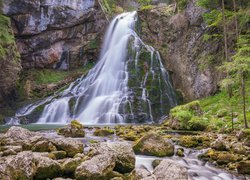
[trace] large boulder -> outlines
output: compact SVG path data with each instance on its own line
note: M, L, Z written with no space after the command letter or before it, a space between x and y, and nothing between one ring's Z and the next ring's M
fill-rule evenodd
M107 154L101 154L95 156L89 160L82 162L77 168L75 172L75 175L76 179L84 179L88 180L97 179L104 179L108 177L109 173L111 173L113 170L115 166L115 157L111 155Z
M61 168L59 163L47 157L47 154L35 153L33 153L30 151L19 152L16 156L10 156L0 159L0 178L3 179L40 179L53 178L59 176L61 172Z
M174 161L173 160L165 159L163 160L162 160L160 164L157 166L153 172L153 174L157 180L165 180L169 179L176 180L187 180L188 178L188 172L186 168L180 165Z
M34 161L36 165L36 172L34 176L34 179L41 179L53 178L57 177L61 175L61 168L60 164L56 161L51 159L50 158L45 156L41 156L40 154L34 154L33 157Z
M56 151L56 147L49 141L41 141L37 142L32 148L32 151L41 152L47 152Z
M93 146L92 151L93 154L107 154L115 157L115 166L114 170L121 173L127 173L132 171L135 167L135 156L134 152L132 148L132 145L127 142L102 142L104 143L97 144Z
M35 161L34 161L32 152L22 152L15 156L9 156L5 158L1 158L0 161L0 179L32 179L36 172L36 166Z
M65 127L59 128L57 132L58 132L59 135L62 135L66 137L84 137L85 135L84 126L82 124L75 120L72 120L70 124Z
M12 126L12 128L11 126L5 134L5 137L8 138L10 138L14 140L25 140L31 138L33 135L34 137L36 133L34 132L32 132L24 128L16 126Z
M170 156L174 155L174 145L173 145L169 142L165 141L165 139L158 135L154 133L151 133L147 134L137 141L135 143L133 147L134 150L136 154L150 155L155 156L162 157L166 156Z
M83 144L80 140L68 138L56 138L54 139L50 139L52 143L56 146L57 150L61 150L66 152L67 154L67 156L72 157L78 153L83 153Z

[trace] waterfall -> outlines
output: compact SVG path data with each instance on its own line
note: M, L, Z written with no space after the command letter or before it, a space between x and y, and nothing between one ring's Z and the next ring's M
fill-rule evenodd
M143 43L135 31L135 27L137 20L137 12L129 12L118 15L111 23L106 33L105 38L99 60L93 69L91 69L86 77L81 77L74 82L64 91L47 100L43 101L43 111L37 122L42 124L47 123L67 123L72 119L76 119L85 124L92 124L103 123L107 124L114 123L149 123L158 122L160 118L166 115L171 108L177 104L175 94L172 86L170 82L168 73L164 68L161 61L160 55L154 48ZM25 115L29 112L34 110L30 104L28 107L29 111L25 110Z

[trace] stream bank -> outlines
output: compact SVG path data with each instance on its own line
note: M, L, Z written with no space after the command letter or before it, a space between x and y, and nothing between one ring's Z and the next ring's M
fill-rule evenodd
M113 179L150 179L154 178L161 179L165 179L181 177L185 179L249 179L248 174L242 175L238 174L236 170L242 173L248 173L249 165L249 147L243 144L242 140L238 140L234 135L226 135L214 133L190 132L181 131L177 132L168 130L165 126L143 125L105 126L94 127L96 126L84 127L73 120L72 125L62 126L58 125L44 126L42 131L42 125L37 126L39 131L34 132L20 127L12 126L6 133L1 135L0 177L4 179L11 179L19 177L32 178L38 179L45 178L58 178L58 177L78 179ZM159 154L151 155L152 150L158 152L163 149L174 147L173 153L163 157ZM79 131L83 131L82 137L74 137L74 134ZM138 151L136 147L142 140L145 142ZM44 163L33 163L41 160ZM240 151L239 146L246 149ZM143 150L149 148L149 152ZM33 130L37 129L34 124ZM19 162L15 161L21 158ZM169 143L167 147L165 143ZM101 160L105 157L105 161ZM172 168L167 168L167 165Z

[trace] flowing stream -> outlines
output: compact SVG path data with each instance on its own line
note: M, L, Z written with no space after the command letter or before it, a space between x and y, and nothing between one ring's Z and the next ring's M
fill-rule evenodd
M15 123L21 118L30 116L39 109L44 109L38 119L32 121L40 124L53 123L57 123L64 124L70 122L71 119L76 119L85 124L94 124L101 123L105 124L120 123L154 123L159 121L168 114L170 108L177 105L175 93L170 81L168 72L164 68L159 54L154 48L143 43L135 31L137 19L137 12L129 12L118 15L111 23L106 33L105 38L99 60L93 69L91 69L87 76L79 78L74 82L65 90L44 100L31 105L26 106L17 112L15 117L10 120L9 123Z

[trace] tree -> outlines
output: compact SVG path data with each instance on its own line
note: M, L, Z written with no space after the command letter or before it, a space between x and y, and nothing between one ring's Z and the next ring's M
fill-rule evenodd
M250 72L250 34L245 34L247 35L240 35L238 41L237 45L238 45L237 53L232 57L233 61L229 62L225 62L222 68L226 71L228 75L222 82L222 87L224 87L224 88L229 86L236 87L236 88L240 86L241 88L241 94L243 105L243 110L244 124L245 128L249 127L247 122L246 111L246 93L245 86L247 78L247 76Z

